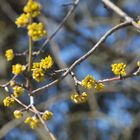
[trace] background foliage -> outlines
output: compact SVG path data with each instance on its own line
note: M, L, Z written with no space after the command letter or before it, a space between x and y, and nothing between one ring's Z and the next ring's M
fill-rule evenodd
M104 91L99 93L91 93L88 102L85 104L76 105L69 99L71 92L75 89L71 78L67 77L61 82L48 90L41 93L36 97L36 103L39 105L38 108L44 109L48 108L54 112L54 118L46 124L59 140L140 140L140 120L139 122L140 114L140 96L139 77L106 84L106 87ZM105 8L101 1L97 0L81 0L76 10L61 30L49 44L42 55L42 57L50 53L53 57L56 63L55 67L58 68L69 66L78 58L87 52L98 40L105 32L113 26L119 23L122 19L110 10ZM128 71L131 71L135 66L140 54L140 37L136 30L130 27L128 28L122 29L116 32L112 35L84 62L77 66L74 70L80 80L84 78L87 74L91 74L97 79L103 79L113 76L110 65L114 62L122 61L128 64ZM11 65L19 61L24 63L26 58L14 59L13 63L7 63L4 56L5 50L12 48L18 52L22 52L28 48L28 39L26 35L26 30L17 28L14 22L17 16L22 13L22 8L26 2L25 0L20 0L16 1L12 0L0 0L0 66L0 82L4 83L12 77L11 72ZM0 94L0 135L2 140L44 140L45 138L42 130L40 129L32 130L19 121L15 120L11 114L15 108L10 108L10 110L4 107L2 101L4 97L4 94ZM43 6L43 15L39 20L44 21L45 24L48 31L48 35L52 34L56 27L63 19L70 7L70 5L65 6L62 4L67 4L71 2L71 0L38 0ZM140 11L139 5L140 1L138 0L114 0L115 3L127 13L131 16L135 18L139 15ZM43 40L35 44L37 50L44 40ZM23 101L28 103L26 96L24 96ZM38 86L35 81L34 88ZM2 89L0 93L4 93Z

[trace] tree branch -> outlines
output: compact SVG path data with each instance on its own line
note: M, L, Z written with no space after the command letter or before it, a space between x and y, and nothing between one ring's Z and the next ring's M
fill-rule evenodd
M72 69L73 69L79 64L82 62L93 53L96 49L97 48L113 33L118 30L127 26L130 26L131 24L130 20L129 22L127 21L128 22L124 22L117 25L106 32L94 46L93 46L91 50L90 50L84 55L74 62L68 69L64 74L63 72L63 75L58 79L57 79L49 84L48 84L33 91L32 92L31 94L34 94L38 92L38 93L42 90L46 89L54 85L60 81L70 73Z
M140 30L140 26L134 21L134 19L129 16L117 6L109 0L102 0L102 1L105 5L111 9L117 14L121 17L125 19L125 21L131 22L133 26Z

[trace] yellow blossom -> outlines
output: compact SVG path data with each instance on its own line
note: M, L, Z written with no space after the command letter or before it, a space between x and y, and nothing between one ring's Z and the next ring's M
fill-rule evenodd
M17 23L15 24L19 27L22 27L27 26L30 22L30 14L24 14L24 13L20 15L21 16L17 18L15 23Z
M37 69L33 69L33 74L32 72L33 79L34 79L38 82L40 82L44 80L44 75L45 77L44 72L41 68L35 68Z
M31 0L29 0L27 4L25 5L24 10L25 13L29 13L32 17L35 17L39 15L40 13L41 5L38 3Z
M31 36L34 41L41 39L41 38L47 34L46 29L45 31L43 23L39 22L41 23L32 23L32 24L28 26L28 35Z
M15 110L14 113L13 113L15 118L18 119L22 118L23 116L23 112L19 110Z
M5 54L7 61L11 61L14 57L14 53L12 49L8 49L5 53Z
M32 68L32 70L37 68L41 68L40 63L38 62L34 62Z
M29 124L32 129L36 128L34 127L39 127L40 126L40 122L39 119L38 119L35 117L29 117L31 116L27 117L25 121L24 122L24 123Z
M8 107L13 105L14 103L14 99L10 97L7 97L3 100L4 106Z
M87 76L82 80L81 85L86 88L89 89L93 88L96 82L95 78L94 78L90 75Z
M104 88L104 84L102 83L96 83L94 89L95 87L95 90L99 91L103 89Z
M25 66L20 64L15 64L17 65L13 65L12 68L12 73L16 75L20 74L21 73L25 70Z
M87 93L85 92L81 93L83 94L73 93L71 96L71 100L75 103L85 103L87 100Z
M140 61L138 61L137 64L138 67L140 67Z
M53 113L49 111L45 111L42 116L42 119L45 121L50 120L52 118L53 114Z
M140 20L138 20L137 24L140 26Z
M126 66L127 65L123 63L119 63L117 64L113 64L111 65L112 69L112 72L116 75L121 76L125 76L126 74L126 69L125 71Z
M28 26L28 32L29 36L31 36L34 41L37 40L41 39L41 38L47 34L46 29L45 31L43 23L39 22L41 23L32 23L32 24Z
M10 80L10 86L12 86L12 87L16 85L16 82L12 80L11 82Z
M35 118L37 117L32 117L32 119L30 123L30 126L33 130L35 127L39 127L40 126L40 122L39 119Z
M31 115L30 117L29 115L24 121L25 124L30 123L32 119Z
M22 95L24 90L24 88L20 86L17 86L13 87L13 93L16 98Z
M52 57L49 55L50 56L43 58L45 59L42 59L40 64L41 68L45 69L44 70L48 69L52 67L53 63Z

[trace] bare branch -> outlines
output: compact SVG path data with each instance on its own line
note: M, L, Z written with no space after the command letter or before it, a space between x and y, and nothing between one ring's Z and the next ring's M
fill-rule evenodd
M73 3L71 8L67 14L64 18L62 22L60 23L56 29L49 38L46 39L46 40L40 48L38 52L36 53L39 54L42 50L54 37L57 33L63 26L67 20L71 15L77 6L80 1L81 0L75 0L75 2Z
M102 0L102 1L105 5L111 9L117 14L121 17L125 19L125 21L131 22L133 26L140 30L140 26L134 21L134 19L129 16L117 6L109 0Z

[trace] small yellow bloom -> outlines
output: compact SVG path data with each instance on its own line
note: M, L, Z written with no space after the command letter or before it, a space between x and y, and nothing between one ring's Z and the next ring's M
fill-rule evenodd
M27 117L25 121L24 122L24 123L29 124L32 129L36 128L34 127L39 127L40 126L40 122L39 119L38 119L35 117L29 117L31 116Z
M40 63L38 62L34 62L32 68L32 70L39 68L41 68Z
M12 73L16 75L20 74L21 73L25 70L26 67L25 66L20 64L15 64L17 65L13 65L12 68Z
M44 80L44 75L45 77L44 72L41 68L35 68L37 69L33 69L33 74L32 72L33 79L34 79L38 82L40 82Z
M95 78L94 78L90 75L89 75L83 79L81 83L82 86L88 89L89 89L93 88L96 82Z
M77 93L73 93L70 98L71 98L71 99L74 103L78 103L78 99L79 95Z
M24 121L25 124L27 124L31 122L32 118L31 116L28 116Z
M13 93L16 98L22 95L24 90L24 88L20 86L17 86L13 87Z
M20 110L15 110L14 113L13 113L15 118L18 119L22 118L23 116L23 112L19 111Z
M50 56L43 58L45 59L42 59L40 64L41 68L45 69L44 70L48 69L52 67L53 63L52 57L49 55Z
M14 53L12 49L8 49L5 53L5 54L7 61L11 61L14 57Z
M99 91L103 89L104 89L104 84L102 83L96 83L94 89L95 87L95 90Z
M45 111L42 116L42 119L45 121L50 120L52 118L53 114L53 113L49 111Z
M35 17L39 15L40 13L41 5L38 3L31 0L29 1L28 2L24 8L24 12L27 13L28 13L33 17Z
M40 122L39 119L35 118L37 117L32 117L32 119L30 123L30 126L33 130L35 127L39 127L40 126Z
M3 100L4 106L8 107L13 105L14 103L14 99L10 97L7 97Z
M140 26L140 20L138 20L137 24Z
M71 99L73 102L78 104L79 103L85 103L87 100L87 94L88 93L84 92L80 95L78 93L74 93L71 95Z
M117 64L113 64L111 65L112 69L112 72L116 75L121 76L125 76L126 74L126 69L125 71L126 66L127 65L123 63L119 63Z
M32 24L28 26L28 35L31 36L34 41L41 39L41 38L47 34L46 29L45 31L43 23L39 22L41 23L32 23Z
M15 22L18 27L22 27L27 26L30 22L30 14L23 14L25 13L21 14L21 16L16 19L16 22Z
M10 86L12 86L12 87L16 85L16 82L14 81L10 81Z
M140 61L138 61L137 64L138 67L140 67Z

